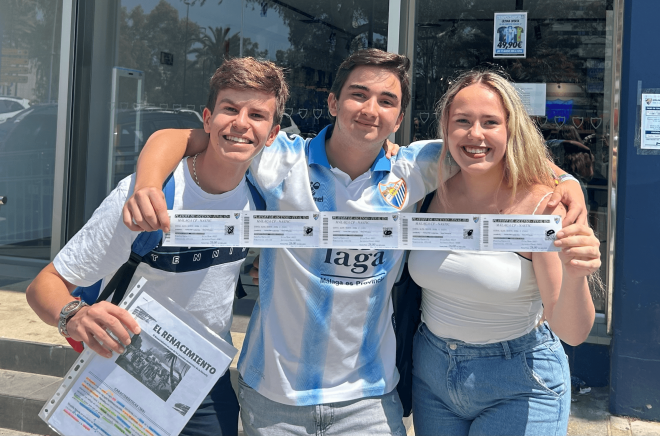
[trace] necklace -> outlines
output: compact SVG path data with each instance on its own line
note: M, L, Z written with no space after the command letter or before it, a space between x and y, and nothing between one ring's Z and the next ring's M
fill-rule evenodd
M198 156L201 153L197 153L193 158L193 163L192 165L193 169L193 173L194 179L197 185L201 187L196 172L196 160Z

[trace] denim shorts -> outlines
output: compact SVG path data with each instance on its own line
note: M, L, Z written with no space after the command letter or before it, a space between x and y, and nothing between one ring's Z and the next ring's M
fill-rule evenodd
M322 436L345 435L394 435L405 436L406 432L402 419L403 409L396 389L385 395L363 398L341 402L314 405L298 406L279 403L266 398L248 385L239 376L239 402L241 406L241 417L244 433L248 436L293 436L316 435Z
M192 436L234 436L238 434L239 407L236 396L231 384L229 368L224 375L217 382L202 402L182 431L179 435Z
M478 345L435 336L423 322L418 329L414 339L413 360L413 417L416 435L566 435L570 408L570 377L568 361L560 341L545 323L525 335L515 339L491 344Z

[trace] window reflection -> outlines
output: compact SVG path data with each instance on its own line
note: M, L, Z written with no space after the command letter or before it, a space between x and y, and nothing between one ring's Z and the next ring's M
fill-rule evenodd
M25 0L3 2L0 24L0 195L7 196L7 204L0 207L0 255L45 259L49 259L50 251L57 110L62 1L42 2Z
M438 122L434 113L434 105L447 90L452 79L463 70L478 67L499 69L516 83L545 84L545 114L533 116L544 136L558 166L577 177L583 189L589 211L589 222L601 239L601 253L606 253L609 162L609 125L610 121L613 17L612 2L607 0L524 0L521 9L528 12L527 33L527 59L493 59L493 26L495 12L513 12L518 2L506 0L476 0L452 2L444 1L418 0L416 14L411 140L438 138ZM604 310L604 298L596 298L595 303L598 311ZM607 277L607 262L603 256L601 277Z
M154 130L171 127L201 127L201 116L208 97L208 81L215 70L227 58L245 56L269 59L286 68L291 91L283 119L282 130L312 138L331 121L327 108L327 96L338 65L353 51L368 47L387 48L388 3L376 0L353 0L338 2L295 0L225 0L221 2L201 0L162 0L157 3L141 0L123 0L119 10L118 58L112 69L135 72L135 77L122 76L116 79L116 95L110 97L111 114L96 115L110 118L112 136L110 142L110 175L106 189L112 189L120 179L134 171L140 149ZM199 115L199 123L190 117L194 113Z
M303 134L315 132L330 121L326 108L327 94L338 65L354 50L369 47L386 48L388 3L375 0L357 0L341 2L309 2L305 0L225 0L219 3L214 1L161 1L148 13L140 0L122 2L119 42L119 66L145 72L146 104L162 108L175 109L184 108L201 112L206 103L209 78L218 66L228 57L249 56L269 59L288 69L288 78L292 87L292 97L288 104L290 117L301 129ZM124 90L118 100L129 104L135 99L130 90ZM163 64L160 58L162 52L172 54L172 65Z

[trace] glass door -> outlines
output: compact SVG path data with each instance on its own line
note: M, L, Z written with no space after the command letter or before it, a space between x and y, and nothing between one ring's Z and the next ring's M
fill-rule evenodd
M7 196L6 204L0 206L0 257L17 259L42 260L44 264L50 257L52 222L57 103L59 91L60 40L62 21L62 0L48 2L28 1L3 1L0 17L0 196ZM0 287L26 279L19 272L20 268L0 269ZM4 261L0 259L0 268Z
M608 272L607 218L609 198L608 183L610 179L610 132L612 97L612 46L614 27L613 2L608 0L479 0L468 2L416 0L413 88L409 141L438 138L438 121L434 112L435 104L446 91L453 78L463 70L482 67L498 69L509 75L528 103L528 111L542 132L558 166L578 179L583 188L589 211L589 222L601 241L602 264L601 275L604 281ZM514 36L526 39L527 51L525 58L494 58L494 29L496 12L527 12L526 28ZM606 305L605 294L599 293L593 298L598 312L604 312ZM505 28L495 43L506 41Z

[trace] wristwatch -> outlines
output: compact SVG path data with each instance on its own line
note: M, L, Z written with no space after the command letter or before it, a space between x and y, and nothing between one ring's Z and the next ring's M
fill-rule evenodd
M68 303L62 308L59 319L58 326L58 330L61 335L66 338L70 337L67 330L67 324L68 320L76 314L79 310L88 305L88 304L81 300L75 300Z

